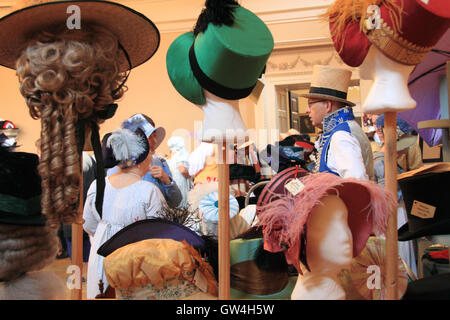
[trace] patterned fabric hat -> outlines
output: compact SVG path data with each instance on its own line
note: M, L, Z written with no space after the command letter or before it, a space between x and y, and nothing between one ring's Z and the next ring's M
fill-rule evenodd
M178 241L185 241L190 245L197 249L205 247L205 241L200 236L190 229L177 223L162 219L156 218L151 219L141 220L125 227L115 234L109 239L98 249L97 253L105 258L116 250L124 246L144 240L151 239L172 239Z
M391 59L406 65L416 65L422 61L426 55L434 46L450 26L450 2L439 0L336 0L329 8L326 14L330 22L330 31L335 48L344 62L349 66L356 67L362 64L372 44L375 46Z
M201 220L201 232L206 235L210 235L217 236L218 234L219 207L218 200L218 192L211 192L199 202L199 213ZM230 194L229 199L230 221L230 238L232 239L241 233L247 230L248 225L242 217L238 214L239 210L239 206L238 202L235 197Z
M185 299L200 292L204 292L213 298L217 295L217 283L214 277L212 267L204 261L199 253L185 241L178 241L171 239L148 239L127 245L115 251L104 259L104 269L108 282L116 291L118 299L131 300L172 300Z
M136 114L131 117L123 122L121 126L134 132L138 129L142 130L147 138L154 133L156 137L157 143L156 141L155 149L161 144L165 137L166 133L165 129L162 127L153 127L151 123L141 114Z

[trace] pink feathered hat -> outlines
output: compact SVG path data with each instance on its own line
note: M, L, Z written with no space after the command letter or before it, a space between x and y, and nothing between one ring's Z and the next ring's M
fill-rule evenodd
M294 265L301 275L300 260L307 266L306 259L306 225L311 212L325 195L338 195L346 204L348 211L348 224L353 236L353 256L356 257L364 248L368 239L371 234L382 234L386 231L388 215L397 205L396 198L387 190L373 182L352 178L342 178L330 173L316 173L297 178L305 185L301 192L294 196L288 193L283 197L272 201L259 211L259 225L263 227L264 249L271 252L285 252L287 262Z

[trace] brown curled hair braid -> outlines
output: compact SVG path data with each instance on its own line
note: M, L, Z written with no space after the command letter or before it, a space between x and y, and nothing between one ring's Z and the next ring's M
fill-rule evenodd
M125 74L119 70L119 63L123 56L115 36L108 31L98 26L84 26L82 31L72 32L66 29L61 32L41 32L23 51L15 64L20 84L20 91L25 98L31 115L35 119L41 119L41 157L38 169L42 180L42 194L41 201L42 211L47 217L49 226L58 228L61 222L69 224L75 221L78 207L81 171L75 135L75 127L78 120L89 119L99 124L105 121L97 115L109 104L122 97L126 89L125 85L115 92L125 78Z

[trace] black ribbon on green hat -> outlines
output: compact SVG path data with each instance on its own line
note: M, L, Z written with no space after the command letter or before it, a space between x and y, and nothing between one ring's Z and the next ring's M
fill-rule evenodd
M191 69L195 77L199 83L203 88L216 95L225 99L234 100L244 98L248 96L252 91L256 85L256 83L250 87L246 88L238 88L240 89L226 87L215 81L206 75L202 70L199 65L196 57L194 48L195 42L194 41L189 51L189 58Z

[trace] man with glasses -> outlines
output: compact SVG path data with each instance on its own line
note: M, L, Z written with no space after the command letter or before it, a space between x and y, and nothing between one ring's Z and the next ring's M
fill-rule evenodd
M330 172L345 178L351 177L368 180L373 180L374 173L372 152L369 140L360 126L355 120L352 109L355 104L347 100L347 93L350 82L351 74L350 70L328 66L314 65L313 74L309 93L300 96L308 98L307 112L313 125L323 130L322 134L316 142L316 147L318 155L314 172Z

